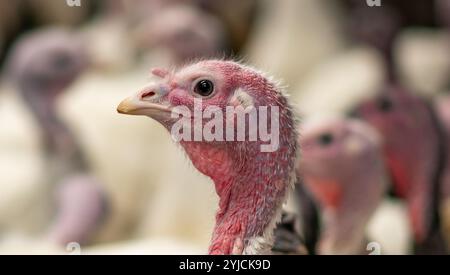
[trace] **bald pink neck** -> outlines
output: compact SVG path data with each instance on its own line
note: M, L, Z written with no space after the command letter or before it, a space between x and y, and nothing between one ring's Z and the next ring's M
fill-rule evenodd
M249 150L244 154L231 149L236 147L229 143L217 146L197 143L182 143L193 163L199 171L212 178L215 184L216 191L220 200L211 244L209 250L209 254L253 254L268 253L272 245L272 232L274 228L291 181L291 174L293 163L286 153L286 149L282 148L277 152L271 153L261 153L256 149ZM282 159L282 154L286 154L284 163Z

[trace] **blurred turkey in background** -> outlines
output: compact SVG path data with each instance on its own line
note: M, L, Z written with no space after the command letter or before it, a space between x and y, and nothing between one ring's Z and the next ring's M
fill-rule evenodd
M254 66L283 81L302 121L317 121L339 119L351 113L357 120L359 107L374 100L382 110L398 107L394 102L379 101L388 86L401 87L429 107L434 120L430 126L443 136L436 139L432 155L439 155L425 166L434 172L425 180L434 184L423 204L424 228L429 228L430 235L418 241L406 200L394 190L397 183L393 167L383 146L389 139L381 133L376 148L387 157L378 177L387 180L386 194L380 200L380 194L373 191L369 213L353 223L352 218L362 213L340 212L348 227L358 227L364 243L356 249L319 249L321 253L371 253L364 250L369 241L379 243L383 254L444 253L442 247L450 244L450 120L450 0L381 0L381 7L370 7L362 0L121 0L80 1L82 6L70 7L65 1L43 0L0 1L0 254L67 254L68 243L80 243L84 254L206 254L218 201L212 181L200 174L173 143L161 126L150 119L121 117L116 112L116 104L151 80L150 69L154 67L173 69L195 60L208 58L235 59ZM293 195L284 208L297 214L308 211L297 206ZM316 235L329 232L322 209L318 209L322 228ZM412 121L419 118L409 106L404 109ZM420 142L431 142L424 138L410 146L421 147ZM417 163L417 171L425 164Z

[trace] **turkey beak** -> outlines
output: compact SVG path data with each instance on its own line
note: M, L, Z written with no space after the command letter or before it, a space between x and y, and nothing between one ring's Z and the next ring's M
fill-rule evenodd
M147 88L133 96L127 98L121 102L117 109L118 113L130 115L142 115L149 116L154 118L159 117L162 115L170 115L171 111L171 107L167 105L161 104L159 100L163 94L160 88Z

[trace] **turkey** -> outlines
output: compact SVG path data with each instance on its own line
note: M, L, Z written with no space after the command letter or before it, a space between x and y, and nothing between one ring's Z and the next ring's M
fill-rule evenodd
M305 123L302 129L302 137L300 143L302 150L302 158L298 165L298 170L305 184L320 204L323 215L324 229L320 238L318 251L322 254L364 254L368 244L366 240L367 226L369 221L382 200L386 188L386 175L381 148L382 144L377 132L365 123L355 120L332 119L318 122Z
M394 85L390 85L385 88L374 98L363 102L354 113L367 121L379 131L383 139L384 144L383 149L386 162L393 180L394 193L407 202L410 224L413 231L415 243L415 252L420 254L437 253L445 253L445 249L440 228L440 220L438 212L438 195L444 164L443 135L438 121L430 106L422 99L414 95L402 87Z
M89 168L77 139L58 114L58 98L64 91L83 71L87 65L87 57L84 53L82 42L78 37L68 30L62 29L44 29L26 35L17 41L8 61L8 71L10 79L15 85L23 100L33 115L37 124L40 128L41 139L48 170L48 176L45 180L47 183L40 187L49 194L55 187L60 189L58 197L63 196L59 200L57 207L59 212L53 226L49 237L54 242L64 246L70 242L76 242L83 243L89 240L89 234L93 234L105 212L102 207L106 204L106 197L96 177L90 173ZM50 214L51 201L42 196L37 196L41 205L48 204Z
M296 120L288 101L283 92L276 84L252 68L230 61L206 60L183 68L175 73L162 69L155 69L151 72L161 79L149 85L136 94L123 101L118 108L119 113L149 116L163 125L181 145L194 165L200 172L213 180L219 199L219 207L208 254L256 254L269 253L273 245L273 231L281 216L281 209L286 197L296 180L295 165L299 151L297 139ZM239 133L229 130L230 141L224 142L224 122L237 119L235 112L225 119L220 114L228 106L254 109L261 107L271 107L271 119L268 124L279 129L279 138L275 132L270 144L266 144L261 140L250 140L251 130ZM187 113L195 110L206 111L209 105L214 111L215 120L206 121L201 118L194 128L194 134L190 129L191 117ZM210 142L192 140L198 133L199 128L207 127L213 138ZM183 134L179 131L173 132L174 128L183 127ZM180 115L184 116L181 122L176 120ZM221 124L212 127L211 121ZM234 140L239 137L244 138L242 142ZM280 111L278 116L272 108ZM215 135L210 131L214 128ZM204 100L198 105L200 99Z

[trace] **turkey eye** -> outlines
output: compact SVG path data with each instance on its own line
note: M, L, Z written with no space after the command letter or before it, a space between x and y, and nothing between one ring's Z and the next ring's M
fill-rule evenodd
M196 85L194 89L194 92L204 97L211 95L214 91L214 84L209 80L200 80Z
M383 97L378 100L377 105L378 109L383 112L389 112L393 107L393 105L390 99Z
M319 144L323 146L327 146L331 144L333 142L334 138L332 134L328 133L324 134L321 134L323 135L319 136L318 140Z
M34 87L36 88L40 88L45 87L48 83L48 79L45 77L41 75L31 75L29 78L28 82Z
M68 67L70 65L71 61L69 57L69 56L62 54L59 55L54 58L53 63L55 67L55 68L60 69L64 69Z

